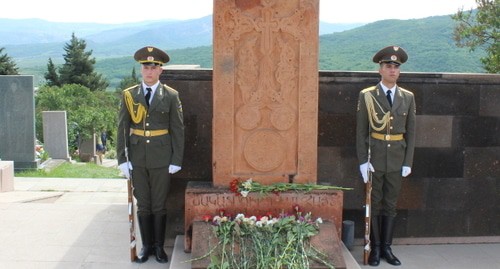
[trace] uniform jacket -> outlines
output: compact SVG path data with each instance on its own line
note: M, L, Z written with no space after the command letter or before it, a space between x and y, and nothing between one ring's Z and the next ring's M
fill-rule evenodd
M379 82L378 85L364 89L359 94L357 112L356 140L357 156L360 164L368 162L368 148L370 145L371 151L370 161L376 171L394 172L401 171L402 166L412 167L415 144L415 137L416 113L415 102L413 93L400 87L396 87L392 109ZM381 118L386 111L390 111L389 121L385 128L376 132L369 123L369 119L371 112L367 111L367 106L365 100L367 94L374 96L374 107L377 118ZM395 141L387 141L375 139L370 136L370 132L393 135L394 134L403 134L403 140ZM375 128L378 128L382 125L375 123Z
M133 167L160 168L171 164L181 166L182 164L184 149L184 129L182 108L178 92L170 87L160 83L148 110L141 84L132 87L127 89L122 92L122 101L119 116L119 123L117 137L117 156L119 164L126 162L125 146L128 146L128 151L129 159ZM130 114L127 108L125 97L125 92L130 92L133 99L134 107L136 113L140 103L147 111L142 119L139 123L134 123ZM162 130L167 129L169 133L165 135L147 137L135 135L130 133L130 128L144 130Z

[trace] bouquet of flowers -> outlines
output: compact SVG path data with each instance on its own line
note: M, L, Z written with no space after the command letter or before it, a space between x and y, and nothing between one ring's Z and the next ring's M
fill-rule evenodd
M312 246L309 239L319 233L319 227L322 222L321 218L313 219L310 213L303 215L299 206L294 204L292 214L282 213L274 217L270 212L263 216L247 216L241 213L233 218L222 209L214 216L207 215L202 218L213 225L216 238L218 243L205 255L199 259L210 257L210 264L208 268L212 269L216 268L221 269L237 268L248 269L271 269L294 268L298 269L309 268L310 261L314 260L330 268L335 268L327 260L327 256Z
M290 191L300 191L309 192L313 190L352 190L352 188L347 188L335 186L321 185L314 184L290 183L276 183L269 185L263 185L260 183L253 181L252 178L243 181L237 178L230 181L230 191L246 198L250 192L257 192L262 194L266 194L271 193L278 194L279 192Z

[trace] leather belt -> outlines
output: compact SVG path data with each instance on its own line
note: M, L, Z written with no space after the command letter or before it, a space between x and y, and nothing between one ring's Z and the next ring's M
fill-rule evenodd
M131 133L135 135L146 137L151 137L165 135L169 133L168 129L154 130L147 130L135 129L131 129Z
M396 141L403 140L403 134L384 134L372 132L371 135L371 137L378 140L389 141Z

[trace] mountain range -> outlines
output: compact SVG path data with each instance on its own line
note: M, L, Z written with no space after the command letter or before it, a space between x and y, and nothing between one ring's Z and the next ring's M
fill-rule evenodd
M172 59L171 64L196 64L203 68L212 68L212 15L200 18L188 20L168 20L121 24L65 23L51 22L38 19L0 19L0 46L17 64L22 74L33 74L37 77L35 81L42 82L49 58L56 64L63 64L64 45L70 41L73 32L77 38L86 40L88 50L92 50L92 57L97 58L96 71L105 75L112 86L116 86L123 77L129 75L135 63L131 56L137 48L148 45L153 45L167 50ZM396 44L405 48L410 53L410 60L405 67L405 71L422 72L483 72L479 59L484 52L480 50L471 53L465 48L456 47L452 38L454 23L450 16L436 16L421 19L401 20L386 20L365 24L335 24L320 22L320 51L319 68L325 70L364 71L375 69L370 57L379 49L385 46Z

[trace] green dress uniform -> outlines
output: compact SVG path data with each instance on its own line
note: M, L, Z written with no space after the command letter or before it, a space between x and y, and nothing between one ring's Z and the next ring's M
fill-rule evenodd
M134 188L134 195L137 199L138 215L151 214L166 214L166 198L170 176L168 170L170 163L181 167L183 158L184 144L184 129L182 108L178 92L170 87L160 84L148 109L145 100L142 87L138 85L124 90L119 117L118 136L118 163L126 162L125 145L128 146L129 159L133 166L132 175L132 180ZM157 183L163 185L157 190L149 190L149 185ZM127 107L127 103L132 104L135 115L131 115ZM141 109L145 109L139 122L134 122L133 117L140 117ZM151 182L141 183L147 178ZM151 191L158 191L157 195ZM142 196L146 199L138 199Z
M381 258L385 258L391 265L401 265L400 261L392 252L391 248L396 212L396 206L402 183L402 177L403 167L412 167L415 144L416 107L413 93L395 85L394 98L387 97L381 83L379 84L362 90L359 94L357 109L356 141L357 155L360 166L367 163L373 165L371 199L370 252L368 263L373 266L378 266ZM390 46L380 50L373 58L374 62L381 64L387 69L387 64L398 66L406 61L408 57L406 53L402 48L395 46ZM392 100L392 105L388 102Z
M166 223L166 203L170 185L169 165L175 165L181 168L184 151L184 128L182 107L178 92L169 86L159 83L156 89L152 89L153 95L151 105L146 103L143 83L123 90L119 119L117 139L117 156L119 165L128 161L132 164L131 176L133 189L133 193L137 200L137 212L143 247L137 261L141 263L148 260L148 256L156 254L157 261L162 263L168 262L168 258L163 249ZM146 47L137 51L135 57L143 65L161 65L169 60L168 55L159 49L152 47Z
M372 206L373 215L396 216L396 204L401 185L401 170L403 166L412 167L415 143L415 124L416 118L414 94L400 87L395 88L393 107L391 107L380 84L370 87L361 91L358 100L356 138L357 155L360 164L370 161L376 171L373 173ZM371 155L368 161L369 150Z

